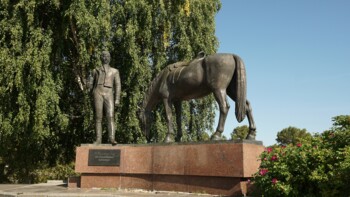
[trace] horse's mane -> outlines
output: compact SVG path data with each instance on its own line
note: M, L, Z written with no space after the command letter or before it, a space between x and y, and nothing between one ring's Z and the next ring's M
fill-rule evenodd
M167 69L166 68L168 67L165 68L158 73L155 78L151 81L150 85L147 90L144 96L144 98L142 104L143 109L145 109L146 106L149 101L149 100L153 93L155 88L156 88L159 81L159 80L163 74Z
M146 106L149 101L150 98L154 92L155 88L156 88L158 83L160 79L164 73L165 72L171 72L172 68L173 67L177 66L186 65L190 63L190 61L179 61L181 62L176 62L168 65L160 71L152 81L145 94L144 97L142 104L142 108L145 109Z

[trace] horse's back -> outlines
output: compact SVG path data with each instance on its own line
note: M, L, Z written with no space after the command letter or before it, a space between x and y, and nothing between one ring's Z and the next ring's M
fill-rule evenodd
M218 53L219 54L215 54L207 56L204 61L204 66L206 71L206 75L207 81L209 86L215 89L226 89L232 78L234 73L235 67L235 62L234 55L232 54Z
M205 62L213 65L222 66L228 66L228 64L231 64L235 62L234 57L235 56L234 54L224 53L218 53L210 55L209 55L205 57Z

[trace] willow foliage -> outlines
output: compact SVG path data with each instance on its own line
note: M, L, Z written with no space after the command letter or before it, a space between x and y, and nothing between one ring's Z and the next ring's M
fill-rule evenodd
M8 180L24 182L31 179L31 172L35 169L71 162L74 158L74 147L80 144L92 142L94 137L94 126L91 96L86 89L86 81L91 70L100 64L99 56L102 50L110 50L112 57L111 65L119 69L122 83L122 93L121 104L116 111L116 138L119 143L144 143L145 139L141 132L137 115L139 107L149 83L163 67L173 62L192 59L200 50L210 54L215 53L218 43L215 34L215 15L221 6L219 0L105 0L98 1L78 0L0 0L0 170L0 181L4 181L6 176ZM184 140L199 140L207 135L205 131L211 131L214 117L213 97L183 103ZM152 131L153 141L158 142L164 137L166 130L163 107L159 106L155 111ZM2 174L7 164L6 174Z

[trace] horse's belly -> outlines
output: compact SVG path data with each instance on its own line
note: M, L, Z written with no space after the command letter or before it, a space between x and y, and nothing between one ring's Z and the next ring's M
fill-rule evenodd
M206 96L210 94L210 91L203 91L201 92L197 92L187 95L183 97L183 100L198 99Z
M174 92L174 98L180 100L187 100L199 98L206 96L211 93L210 89L202 84L198 84L194 85L193 83L191 84L189 84L181 86L177 86L175 91Z

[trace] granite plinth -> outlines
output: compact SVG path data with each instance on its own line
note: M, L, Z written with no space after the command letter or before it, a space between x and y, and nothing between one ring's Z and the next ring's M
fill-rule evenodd
M102 146L84 145L77 147L75 171L81 173L80 182L80 188L87 188L98 187L105 188L134 188L150 190L194 192L214 194L230 196L242 196L241 186L241 182L251 177L258 169L260 163L258 158L264 148L261 142L244 140L245 141L226 141L193 143L154 144L132 145ZM88 154L90 149L116 149L120 150L120 166L88 166Z

